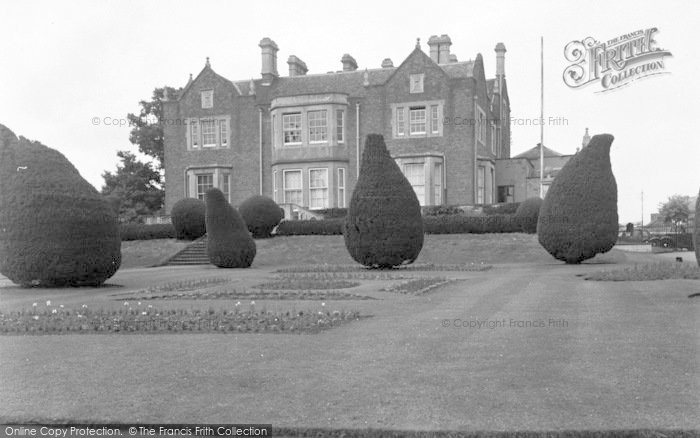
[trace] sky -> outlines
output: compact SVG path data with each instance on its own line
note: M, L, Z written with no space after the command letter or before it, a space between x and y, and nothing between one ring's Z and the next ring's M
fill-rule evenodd
M618 208L620 223L646 221L671 194L695 196L700 186L700 152L697 139L700 58L694 33L700 14L699 1L599 1L573 2L559 1L419 2L408 0L384 2L267 1L263 2L201 1L29 1L4 2L0 23L0 122L17 133L61 151L96 189L102 188L102 172L116 170L117 150L138 150L128 139L130 128L124 125L127 113L139 113L139 100L148 99L156 86L184 87L190 73L197 76L209 56L213 70L232 81L258 78L261 67L259 41L267 35L279 44L278 71L286 75L286 58L293 53L309 66L309 74L340 70L342 54L350 53L362 68L378 68L387 56L398 66L412 51L418 37L426 54L428 36L448 34L452 41L451 51L462 62L482 53L488 78L495 76L495 44L502 41L507 49L505 64L513 120L511 152L513 156L538 144L540 137L540 126L522 121L540 118L540 36L544 41L544 145L564 154L575 153L587 126L591 134L612 133L615 137L610 156L618 187ZM611 92L600 93L600 83L572 89L563 82L563 70L570 65L563 52L569 42L590 37L602 42L646 28L656 28L655 45L672 53L664 59L665 74L648 77Z

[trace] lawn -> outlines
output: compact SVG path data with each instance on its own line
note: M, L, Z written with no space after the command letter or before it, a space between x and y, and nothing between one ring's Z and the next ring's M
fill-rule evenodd
M67 334L52 336L0 336L0 422L34 420L124 422L270 423L279 428L305 428L341 429L491 431L582 431L655 429L673 437L675 429L699 430L700 381L697 364L697 349L700 342L699 300L687 297L699 289L700 280L672 279L661 282L593 282L583 278L603 269L626 268L655 260L653 255L614 251L573 267L552 259L531 235L506 235L428 235L416 268L382 272L352 268L340 236L290 237L258 240L258 255L251 269L229 270L198 266L122 269L108 282L113 286L95 289L19 289L0 280L0 312L30 310L32 303L70 308L113 309L150 305L163 311L183 309L197 315L212 308L217 312L235 309L247 292L283 294L255 300L254 306L272 311L355 312L364 317L316 332L300 333L259 332L140 334ZM485 268L447 271L435 267L476 264ZM294 266L327 265L306 274ZM287 278L290 289L278 289ZM321 300L313 293L327 293Z

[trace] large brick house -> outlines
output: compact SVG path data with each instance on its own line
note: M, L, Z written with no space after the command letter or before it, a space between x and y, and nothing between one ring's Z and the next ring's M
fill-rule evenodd
M282 77L277 71L277 43L266 37L260 41L262 72L258 79L231 81L216 73L208 60L202 71L175 96L164 102L165 176L167 181L165 208L168 213L175 202L185 197L201 197L211 187L219 187L234 205L255 194L267 195L280 204L309 210L347 206L356 181L365 136L370 133L382 133L391 153L412 185L422 205L486 204L496 202L496 160L510 157L510 108L504 71L505 47L501 42L496 45L496 78L486 80L481 53L471 61L461 62L450 52L451 40L447 35L429 37L429 54L423 53L419 40L414 49L400 65L394 66L390 59L385 59L379 68L358 68L358 63L348 54L341 56L342 71L308 75L306 63L294 55L288 56L289 74Z

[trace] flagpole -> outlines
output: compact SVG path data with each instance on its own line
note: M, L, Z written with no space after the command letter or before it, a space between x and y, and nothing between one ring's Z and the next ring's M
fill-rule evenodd
M543 38L541 35L541 98L540 131L540 194L539 192L540 198L544 198L544 186L543 182L544 174L544 151L543 132L544 116L543 105L544 101L543 78L544 73L543 62Z

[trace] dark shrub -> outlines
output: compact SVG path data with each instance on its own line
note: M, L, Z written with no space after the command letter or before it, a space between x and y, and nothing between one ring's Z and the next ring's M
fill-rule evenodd
M441 205L437 206L425 206L421 208L423 216L437 216L450 215L463 214L464 210L457 206L450 206Z
M496 204L484 205L482 209L485 215L502 215L515 214L520 204L521 203L514 202L512 203L502 203Z
M120 224L120 235L122 241L142 240L165 239L171 239L176 237L175 229L172 224Z
M328 208L326 209L313 210L315 211L313 212L322 215L326 219L345 218L347 214L348 208Z
M256 254L256 245L239 213L228 203L220 189L210 189L205 193L206 215L207 251L210 262L217 267L226 268L246 268L251 265Z
M240 205L238 209L249 230L255 238L266 238L271 237L271 233L275 226L277 226L284 217L283 210L271 199L264 196L256 195L247 199Z
M424 225L424 230L426 234L464 234L471 233L475 234L494 233L508 233L521 232L521 222L513 215L472 216L452 215L450 216L428 216L423 219Z
M515 217L520 221L523 232L532 234L536 233L539 214L543 200L538 197L531 197L520 203L515 213Z
M694 245L696 257L699 267L700 265L700 191L698 197L696 201L695 211L694 226Z
M281 222L277 228L276 235L280 236L299 235L339 235L343 234L344 218L336 218L334 219L312 220L286 220Z
M389 154L382 136L377 134L369 134L366 139L358 181L353 192L345 223L344 236L345 244L352 258L363 265L371 267L386 268L413 262L418 256L423 244L423 225L420 206L417 197L410 184Z
M17 137L8 129L0 124L0 272L16 284L52 287L75 286L98 286L117 271L121 262L121 245L117 217L112 206L88 183L62 154L37 142Z
M176 233L176 238L186 240L194 240L202 236L206 233L205 218L205 205L202 200L194 198L184 198L175 203L171 211L171 221Z
M616 243L618 231L617 195L616 181L612 172L609 153L613 138L612 134L595 135L588 145L570 159L554 179L540 210L537 231L539 242L554 257L567 263L577 263L593 257L598 253L604 253L610 250Z

